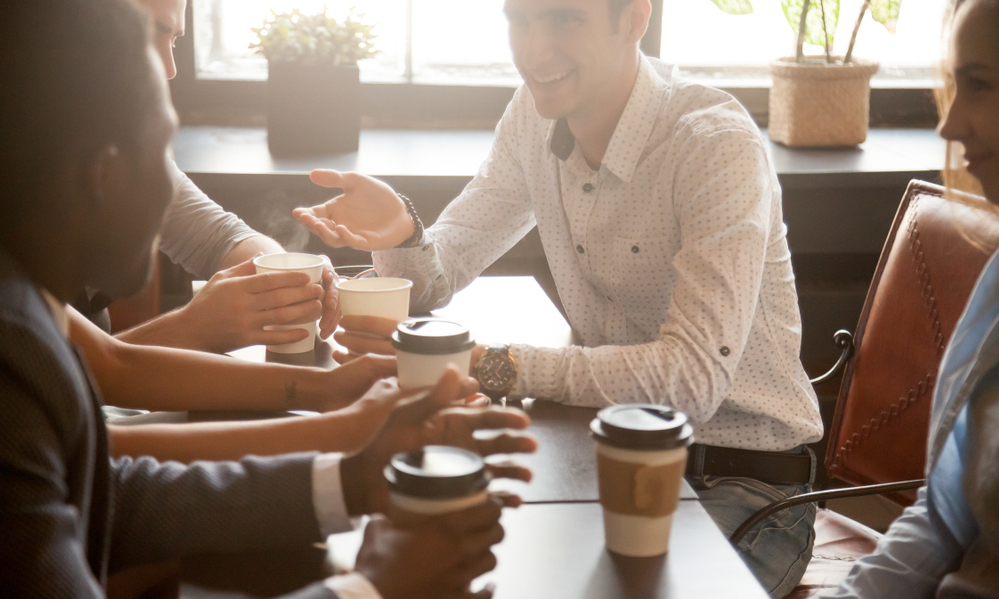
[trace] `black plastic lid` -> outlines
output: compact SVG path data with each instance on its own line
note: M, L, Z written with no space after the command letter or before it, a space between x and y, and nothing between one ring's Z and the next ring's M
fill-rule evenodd
M394 492L407 496L428 499L450 499L464 497L480 492L487 487L491 477L482 458L477 454L460 448L445 446L426 446L421 450L405 453L396 454L385 469L384 474Z
M625 449L648 450L665 450L689 446L693 441L693 430L685 414L669 407L657 405L633 404L623 404L602 409L590 423L591 433L599 442L612 446Z
M392 344L395 349L410 353L421 354L445 354L456 353L473 348L475 343L467 327L457 322L433 317L422 317L404 321L398 324L397 329L392 335Z

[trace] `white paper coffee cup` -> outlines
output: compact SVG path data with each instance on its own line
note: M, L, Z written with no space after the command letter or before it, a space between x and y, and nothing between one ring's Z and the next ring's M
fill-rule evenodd
M486 500L490 477L483 459L476 454L459 448L444 446L426 446L422 450L394 455L384 473L390 485L390 517L398 524L403 525L416 522L427 517L438 516L477 505Z
M311 283L321 283L323 266L329 260L324 256L300 253L277 253L257 257L253 260L257 274L269 272L286 272L290 271L303 272L309 275ZM286 354L301 353L313 351L317 332L317 321L310 321L305 323L290 325L271 325L264 328L270 330L305 329L309 335L304 339L293 343L266 346L268 351Z
M602 409L591 423L591 431L597 442L596 456L600 501L603 508L606 548L612 552L631 557L649 557L668 553L672 517L678 505L681 485L686 463L688 445L693 442L692 428L683 413L664 406L628 404Z
M357 315L362 316L376 316L400 322L408 318L410 290L413 282L402 278L363 277L358 279L343 279L336 283L341 314L345 316Z
M454 321L431 317L421 317L400 322L392 337L392 344L396 352L398 379L400 388L413 388L435 385L444 373L449 364L454 364L462 375L469 372L472 349L476 346L467 327Z

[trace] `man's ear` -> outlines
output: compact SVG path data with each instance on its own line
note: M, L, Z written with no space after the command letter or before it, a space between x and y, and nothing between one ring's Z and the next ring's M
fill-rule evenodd
M651 4L649 0L633 0L630 7L625 12L627 20L626 28L629 43L635 43L640 42L647 30L651 12Z
M128 174L128 165L123 155L115 145L105 145L98 149L91 162L91 166L86 176L87 196L92 204L90 208L94 210L99 210L105 207L109 201L122 191L127 180Z

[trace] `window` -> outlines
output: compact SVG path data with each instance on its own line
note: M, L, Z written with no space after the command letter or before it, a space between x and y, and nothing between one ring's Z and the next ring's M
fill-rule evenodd
M195 65L199 78L266 80L266 62L247 48L254 37L249 28L261 25L271 9L279 11L300 7L304 12L320 12L325 4L333 16L345 14L352 5L377 27L379 56L362 64L363 82L462 85L518 86L519 79L510 57L502 0L194 0ZM756 0L754 14L737 16L724 14L708 0L674 0L663 5L661 56L679 65L692 75L724 79L734 85L767 86L766 64L773 58L793 53L794 36L777 1ZM876 58L882 65L875 85L929 87L940 59L940 25L947 0L909 0L902 5L896 34L891 34L867 14L857 40L855 55ZM834 52L842 54L849 42L852 26L862 0L842 0ZM822 53L818 46L808 46L809 53Z
M796 36L787 23L778 0L753 0L754 13L749 15L729 15L718 10L710 0L675 0L664 4L661 56L692 74L724 79L728 85L769 87L769 77L766 66L774 58L793 55ZM941 25L948 0L906 0L902 2L895 34L891 34L867 12L858 35L853 55L878 60L881 66L873 85L877 87L933 87L942 47ZM862 0L842 0L833 53L841 55L845 53ZM806 45L806 54L822 54L822 47Z
M521 82L511 60L502 0L194 0L195 62L198 77L204 79L265 80L267 71L266 61L247 48L256 37L249 28L260 26L272 9L278 12L298 8L307 13L318 13L326 6L331 16L346 15L351 6L365 15L365 21L376 25L378 56L361 64L362 81L372 83L412 83L421 84L515 86Z
M179 76L173 83L174 102L185 113L209 122L231 122L231 114L262 114L265 100L266 61L246 47L255 38L249 28L261 25L271 9L319 12L325 4L332 16L345 14L352 5L376 26L378 57L360 64L366 115L378 126L458 126L491 127L502 113L520 79L512 63L507 38L507 23L502 11L504 0L188 0L188 35L178 45ZM794 36L784 17L778 0L754 0L755 14L739 16L723 14L710 0L652 0L654 17L642 49L679 65L688 76L702 77L736 95L762 125L766 125L770 60L793 52ZM935 86L941 48L941 18L948 0L904 0L894 36L867 15L856 44L855 55L875 58L882 64L872 91L872 125L932 126L937 119L930 89ZM862 0L842 0L834 52L843 53ZM813 46L808 53L819 53L822 49Z

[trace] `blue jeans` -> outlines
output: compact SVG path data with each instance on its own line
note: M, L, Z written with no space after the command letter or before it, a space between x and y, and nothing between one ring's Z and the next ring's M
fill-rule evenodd
M780 599L790 593L800 580L811 558L815 539L814 524L816 512L816 504L805 504L779 512L750 530L736 548L743 560L773 599ZM770 485L754 479L745 478L704 476L688 480L699 496L702 505L727 538L747 519L758 510L777 500L810 491L810 485Z

